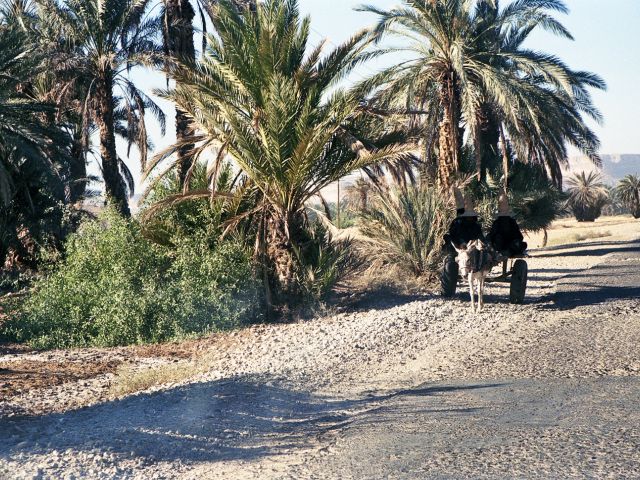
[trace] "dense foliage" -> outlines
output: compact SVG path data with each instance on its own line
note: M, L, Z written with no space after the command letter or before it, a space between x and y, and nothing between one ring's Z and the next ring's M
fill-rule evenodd
M307 288L300 281L321 265L305 263L322 257L315 254L321 243L306 215L306 203L328 185L355 170L379 162L409 155L409 146L392 145L369 151L354 135L349 123L362 114L360 107L364 91L358 86L348 89L336 88L336 84L357 65L367 59L365 32L360 32L323 58L320 49L308 51L309 19L300 17L296 3L271 0L260 3L254 15L240 15L231 1L223 0L216 5L213 23L218 37L210 37L204 57L195 65L179 65L170 72L177 82L177 88L163 93L194 119L199 135L193 139L198 145L194 157L209 149L216 151L218 160L226 153L238 164L246 181L236 194L254 199L253 211L250 219L256 233L257 251L265 272L266 284L270 289L267 298L277 304L294 303ZM198 192L186 192L185 199L189 198ZM220 170L213 164L212 174Z
M43 58L35 46L24 33L14 27L0 24L0 260L0 267L5 266L3 276L13 275L18 268L34 267L43 245L57 246L73 227L77 219L70 206L68 193L74 179L71 173L70 137L64 132L48 124L46 118L54 113L54 106L36 98L30 84L43 69Z
M571 35L554 15L568 12L562 0L404 0L389 12L370 5L361 8L376 15L378 22L333 48L310 44L311 19L300 14L297 0L163 0L0 0L0 255L6 271L42 270L41 255L51 249L59 260L35 286L18 319L9 325L13 336L40 346L138 343L233 327L253 316L258 303L265 314L290 312L322 299L355 266L352 244L340 230L355 225L373 244L365 253L423 277L436 266L443 232L454 211L449 187L457 184L476 199L485 224L493 218L499 193L506 192L523 231L544 230L564 209L561 168L567 164L567 145L574 145L598 165L599 141L584 119L601 120L589 90L606 88L598 75L573 70L555 56L525 48L526 38L539 29L571 40ZM135 181L122 153L116 147L116 136L138 149L145 187L140 218L131 222L110 214L84 226L65 243L65 238L78 227L88 183L87 162L95 156L100 168L106 200L121 217L130 217L129 200ZM175 105L175 144L154 155L147 122L150 113L165 128L165 114L132 72L152 68L167 76L167 88L153 92ZM584 178L570 184L568 205L584 220L599 215L605 193L598 180ZM409 58L356 82L351 75L362 63L397 50L382 43L397 38ZM337 205L324 198L327 187L356 171L362 175ZM640 210L636 177L625 179L614 195L635 212ZM202 49L194 45L196 11L202 22Z
M72 235L66 245L66 258L35 285L35 291L24 304L15 319L4 327L6 336L29 342L35 347L108 346L166 340L191 334L200 334L235 327L256 315L257 293L250 259L243 247L229 241L212 250L196 238L184 241L176 251L170 251L153 246L143 237L137 224L110 213L84 224L77 234Z

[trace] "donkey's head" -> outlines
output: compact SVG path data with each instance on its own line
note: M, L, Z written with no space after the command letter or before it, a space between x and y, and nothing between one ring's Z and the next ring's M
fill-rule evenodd
M472 270L472 266L471 253L475 248L475 241L472 241L467 244L462 244L459 249L452 241L452 244L457 253L457 257L456 260L459 266L460 274L465 278Z
M461 275L465 276L476 271L478 252L486 249L486 245L480 240L472 240L467 243L461 245L461 249L453 245L453 246L457 253L457 261Z

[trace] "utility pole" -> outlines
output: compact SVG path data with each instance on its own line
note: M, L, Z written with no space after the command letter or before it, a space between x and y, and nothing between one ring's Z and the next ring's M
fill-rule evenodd
M336 226L341 229L340 224L340 180L338 180L337 185L337 201Z

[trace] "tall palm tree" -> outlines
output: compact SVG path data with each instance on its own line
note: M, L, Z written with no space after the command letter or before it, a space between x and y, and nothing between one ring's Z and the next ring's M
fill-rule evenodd
M194 157L211 148L214 152L210 169L212 186L224 156L231 157L247 180L243 193L256 192L258 200L250 213L257 232L256 252L268 266L269 282L281 292L283 301L290 301L298 291L305 249L311 240L305 204L323 188L354 170L380 161L408 156L408 147L393 145L371 152L349 132L350 123L363 114L359 86L352 90L337 88L336 84L367 58L365 32L359 33L323 57L321 45L307 52L310 21L300 16L296 0L268 0L257 5L255 10L242 15L230 0L220 0L215 7L213 22L217 37L209 36L206 52L195 68L175 68L170 74L176 81L175 89L163 92L196 121L197 135ZM185 195L185 199L215 195L214 190L210 189ZM163 159L175 151L176 145L149 165L153 171Z
M53 104L40 101L34 94L33 83L42 72L45 64L42 53L23 30L15 25L4 23L9 20L3 15L0 19L0 262L0 266L34 266L38 245L61 237L62 213L60 206L66 204L71 139L65 132L46 120L57 111Z
M40 164L42 169L52 177L59 177L58 172L59 167L47 153L58 146L56 153L60 154L68 144L61 133L47 127L42 118L55 109L52 105L40 102L29 95L29 82L42 68L42 56L24 33L10 26L0 24L0 150L4 163L0 163L0 200L6 205L11 200L13 180L10 167L11 159L15 159L18 166L21 159L25 157Z
M386 82L386 89L407 95L426 112L433 112L438 128L437 141L439 161L438 178L444 187L450 186L451 179L461 168L461 147L465 138L473 145L477 155L478 176L483 177L482 141L496 146L499 133L495 129L503 124L507 133L518 132L525 126L529 126L526 140L545 154L545 147L536 144L552 133L551 141L556 149L571 134L569 140L588 136L590 153L598 141L581 121L580 112L596 113L588 109L590 100L583 85L600 85L600 80L593 76L572 71L556 57L522 48L522 42L534 27L540 26L560 34L568 35L565 29L546 12L564 9L561 0L524 0L513 2L501 11L496 0L435 0L427 2L419 0L404 0L401 6L385 11L372 6L364 6L359 9L378 14L379 20L371 32L377 42L388 35L398 37L408 42L408 46L385 50L408 52L409 59L377 75L378 82ZM494 126L484 133L492 138L482 138L483 124ZM550 119L557 113L561 119L551 125ZM563 130L559 130L565 118L571 121ZM523 145L518 136L517 147Z
M59 69L56 59L57 55L43 54L46 48L42 41L43 36L36 6L34 0L0 0L0 20L20 32L42 54L38 56L42 63L41 67L30 71L29 80L29 96L34 100L47 105L56 105L55 109L49 108L43 118L52 130L59 129L69 135L72 140L70 162L66 170L58 172L65 181L66 199L72 204L83 198L89 179L87 173L88 139L94 128L83 128L78 106L84 98L81 89L87 90L88 84L82 85L82 79ZM70 88L70 80L74 80L72 84L74 88Z
M633 217L637 219L640 218L640 176L628 174L620 181L616 188L616 193L624 205L631 210Z
M193 21L195 13L190 0L165 0L163 16L163 38L165 54L170 57L186 64L191 64L195 62L196 56L194 41L194 30ZM188 160L189 152L194 146L184 141L193 135L192 123L186 112L176 106L175 126L176 132L176 139L181 145L177 152L179 160L178 178L180 184L184 187L189 170L193 163Z
M42 33L48 44L54 48L61 68L74 74L67 80L74 85L79 80L87 86L79 106L84 125L87 129L93 122L98 127L100 142L101 169L107 198L120 213L126 216L130 215L126 190L132 191L133 179L126 165L116 152L116 133L127 137L129 147L136 145L140 152L142 167L146 164L149 142L145 120L145 115L148 110L158 119L164 132L164 115L158 106L134 84L129 75L133 68L144 65L162 66L162 48L156 41L159 19L149 17L147 12L150 2L146 0L37 0Z
M569 196L567 203L573 212L576 218L580 222L592 222L600 216L602 209L608 201L608 190L603 182L603 178L601 174L595 171L586 172L582 171L574 175L567 180L567 193Z
M568 14L568 9L562 0L526 0L510 3L502 10L498 1L483 0L478 3L475 19L478 41L488 49L501 52L503 60L501 67L507 74L512 69L529 90L530 104L538 107L534 115L525 108L516 118L511 118L495 106L485 103L478 112L480 127L479 147L476 152L478 175L482 180L491 161L487 157L487 153L495 157L498 152L498 142L502 143L503 175L505 190L507 186L510 153L520 161L539 164L545 169L547 176L559 189L562 185L562 166L566 167L568 155L567 144L571 144L589 157L597 167L601 162L599 152L600 142L594 132L584 123L583 116L600 123L602 119L600 112L594 107L589 88L605 90L607 86L600 77L589 72L566 70L568 89L531 72L512 60L530 52L522 46L531 33L539 28L569 40L574 39L564 26L551 15L555 13Z
M164 0L163 23L162 33L165 55L184 64L193 64L196 59L196 51L194 41L195 29L193 23L196 13L191 0ZM178 179L183 189L194 165L188 152L195 146L189 142L193 134L193 123L186 112L177 107L175 119L176 139L180 146L176 153L178 160ZM210 0L196 0L195 4L200 14L203 30L206 34L207 19L205 13L211 18L214 14ZM255 8L255 0L235 0L235 4L240 8L250 9ZM203 45L206 44L206 35L203 39Z

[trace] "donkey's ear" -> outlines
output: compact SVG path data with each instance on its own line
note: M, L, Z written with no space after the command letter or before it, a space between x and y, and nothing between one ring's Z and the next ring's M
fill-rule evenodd
M457 250L455 251L459 253L464 250L462 249L458 249L454 243L455 242L450 242L455 250Z

